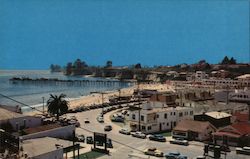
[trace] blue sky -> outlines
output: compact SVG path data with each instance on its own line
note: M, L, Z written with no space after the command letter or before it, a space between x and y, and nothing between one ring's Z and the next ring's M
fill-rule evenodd
M6 0L0 0L0 69L47 69L51 63L55 64L66 65L66 63L79 58L85 61L90 65L104 65L107 60L112 60L114 65L125 65L134 64L139 62L143 65L153 66L154 65L173 65L179 63L194 63L201 59L205 59L209 62L216 63L226 55L235 57L240 62L249 62L249 0L203 0L201 1L195 0L105 0Z

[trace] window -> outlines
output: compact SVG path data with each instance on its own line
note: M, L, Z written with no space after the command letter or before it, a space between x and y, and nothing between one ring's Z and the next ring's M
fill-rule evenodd
M193 115L193 111L190 111L190 115Z
M172 112L169 114L172 115Z
M26 128L26 118L25 120L24 118L23 123L24 128Z
M182 117L183 115L183 113L181 111L179 114L179 117Z
M176 122L173 122L173 125L176 126Z
M159 118L159 114L157 114L157 118Z
M169 123L167 123L167 126L169 126Z
M142 126L142 130L145 130L146 127L144 126Z
M144 121L144 116L142 114L141 119L141 121Z
M148 130L151 130L152 129L151 126L148 126Z
M135 119L135 114L132 114L132 119Z
M174 113L174 117L176 115L175 111Z
M167 113L165 113L164 116L165 119L167 119Z

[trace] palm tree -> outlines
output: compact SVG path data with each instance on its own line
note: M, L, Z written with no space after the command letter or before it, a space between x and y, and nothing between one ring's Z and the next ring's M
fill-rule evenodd
M68 100L67 102L64 98L67 96L64 94L60 94L59 96L50 94L50 97L48 101L47 100L48 112L51 114L56 115L57 119L58 120L59 120L59 116L64 114L67 113L68 109Z

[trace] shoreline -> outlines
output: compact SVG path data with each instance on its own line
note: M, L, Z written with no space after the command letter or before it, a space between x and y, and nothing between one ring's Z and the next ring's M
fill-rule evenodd
M89 94L85 96L80 97L76 99L69 100L69 109L73 109L77 108L81 106L88 106L92 105L101 104L102 102L102 95L93 93L94 94ZM139 89L151 89L156 90L160 92L171 91L171 85L167 84L141 84L139 85ZM122 96L126 96L133 95L134 91L134 89L137 89L138 87L137 85L134 85L129 87L120 89L121 94L120 95ZM117 96L119 96L119 92L118 90L113 90L115 91L102 91L106 93L103 95L104 99L104 103L107 102L109 102L109 98ZM30 110L32 111L23 112L23 114L28 115L32 115L41 114L41 112L34 110ZM41 107L36 108L40 110L44 109L42 107ZM47 108L45 109L46 111L47 109Z

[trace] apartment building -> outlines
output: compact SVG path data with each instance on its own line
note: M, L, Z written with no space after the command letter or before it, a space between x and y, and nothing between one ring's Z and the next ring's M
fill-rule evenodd
M147 102L149 103L145 103L142 107L141 110L135 110L130 112L129 115L130 127L132 131L138 131L140 126L140 130L145 133L150 133L164 131L173 129L177 124L180 121L184 119L193 119L193 108L187 107L167 107L167 105L161 102Z
M208 76L205 72L201 71L196 71L195 76L195 80L198 80L196 81L202 80L208 78Z

